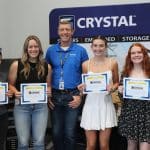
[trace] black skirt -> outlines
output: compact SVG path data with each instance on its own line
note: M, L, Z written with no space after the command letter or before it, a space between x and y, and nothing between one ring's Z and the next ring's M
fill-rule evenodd
M127 140L133 140L137 142L146 142L150 143L150 101L144 100L138 100L128 99L124 99L123 102L120 118L119 116L119 124L118 122L119 129L119 133L123 136L127 138Z

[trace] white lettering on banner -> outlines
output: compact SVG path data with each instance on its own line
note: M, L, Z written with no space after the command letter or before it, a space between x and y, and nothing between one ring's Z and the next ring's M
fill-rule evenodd
M150 36L126 36L121 38L123 39L120 41L124 42L128 42L131 41L129 42L136 41L149 41L150 40Z
M94 38L84 38L84 42L90 42L88 43L92 42L92 39Z
M105 27L105 28L112 27L116 27L127 26L125 27L132 26L137 26L137 25L134 21L134 19L137 17L134 15L129 15L131 16L126 17L128 16L114 16L98 17L93 17L79 18L77 21L77 26L80 28L93 28L98 27L96 28Z
M77 38L73 38L73 42L78 43L79 41L79 39Z
M112 42L116 41L116 38L114 37L106 37L107 41Z

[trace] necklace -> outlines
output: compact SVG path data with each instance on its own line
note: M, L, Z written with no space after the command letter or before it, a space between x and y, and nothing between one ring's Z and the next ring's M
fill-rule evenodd
M101 64L101 63L94 61L93 62L94 66L97 66Z
M104 65L105 63L105 61L95 61L93 58L93 65L95 66Z

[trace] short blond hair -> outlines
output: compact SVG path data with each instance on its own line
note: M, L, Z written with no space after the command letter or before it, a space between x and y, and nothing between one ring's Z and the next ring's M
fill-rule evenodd
M71 22L70 21L62 20L64 21L60 20L58 26L58 28L60 24L61 25L69 24L73 30L73 26Z

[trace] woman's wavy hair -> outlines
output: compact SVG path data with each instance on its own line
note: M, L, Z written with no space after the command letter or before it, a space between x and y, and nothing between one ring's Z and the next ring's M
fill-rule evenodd
M136 46L141 48L141 50L143 54L142 68L147 76L150 77L150 58L148 54L148 49L144 47L141 43L133 43L130 47L128 51L128 53L126 57L125 63L122 73L122 75L127 77L128 76L129 76L134 66L133 62L131 60L131 51L132 47Z
M35 40L38 45L39 49L39 54L37 60L36 68L38 72L38 78L42 77L43 76L44 76L45 71L44 66L43 51L41 43L38 37L34 35L29 35L26 39L24 43L23 50L23 54L21 60L22 63L24 67L21 72L21 73L25 74L24 75L26 79L29 75L30 71L29 57L28 53L28 49L29 41L31 40Z

